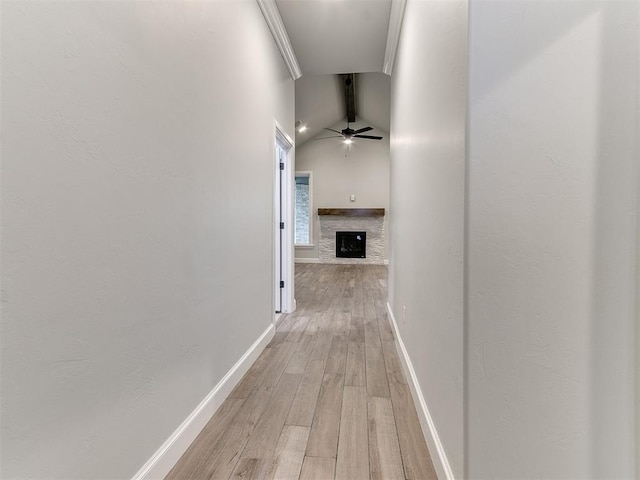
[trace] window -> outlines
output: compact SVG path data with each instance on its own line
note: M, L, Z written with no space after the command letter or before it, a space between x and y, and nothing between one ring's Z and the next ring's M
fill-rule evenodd
M296 172L295 177L295 242L296 246L312 246L312 217L311 213L312 197L311 172Z

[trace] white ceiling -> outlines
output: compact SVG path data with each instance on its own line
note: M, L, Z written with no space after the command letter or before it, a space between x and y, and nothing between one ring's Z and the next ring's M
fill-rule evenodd
M295 118L307 125L307 130L301 133L296 131L296 145L300 146L305 142L321 133L324 127L331 127L347 114L344 97L344 88L338 75L304 75L295 82Z
M388 75L381 73L369 73L365 74L358 74L356 81L356 110L359 117L376 127L386 132L390 132L390 99L391 79Z
M382 71L391 7L391 0L275 0L303 75L370 72Z
M389 129L389 116L390 78L382 73L392 0L275 0L296 57L302 71L302 77L296 81L296 119L308 125L308 130L301 134L296 131L296 144L301 147L307 140L321 134L324 127L331 127L344 120L346 128L346 110L342 78L335 74L346 73L358 73L355 83L356 101L356 115L364 123L388 133Z

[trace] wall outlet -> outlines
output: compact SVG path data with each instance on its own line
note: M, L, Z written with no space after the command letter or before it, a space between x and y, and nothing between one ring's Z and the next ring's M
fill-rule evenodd
M350 200L351 202L355 202L356 200L356 196L355 194L351 194L350 196Z

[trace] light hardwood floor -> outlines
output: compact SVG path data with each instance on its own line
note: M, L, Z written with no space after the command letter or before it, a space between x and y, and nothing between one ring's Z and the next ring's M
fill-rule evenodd
M403 373L386 315L387 267L380 266L297 264L295 277L298 310L282 320L272 341L169 474L167 480L198 479L350 480L363 479L388 479L427 480L437 478L422 434L410 391Z

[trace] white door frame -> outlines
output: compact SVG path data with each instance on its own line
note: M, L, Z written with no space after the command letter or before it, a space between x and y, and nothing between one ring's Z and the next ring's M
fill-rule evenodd
M280 312L285 313L295 312L294 285L294 237L293 220L294 216L293 187L295 171L293 150L294 143L290 136L286 134L283 128L274 120L274 186L274 271L274 313L276 309L276 296L279 288L280 292ZM280 169L279 146L284 153L283 160L284 170ZM284 287L280 288L280 280L284 281ZM282 269L276 268L279 260ZM284 228L280 229L280 222L284 223Z
M283 172L280 167L285 165L284 151L278 141L274 142L275 150L274 185L274 213L273 217L274 233L274 259L273 263L274 271L274 283L273 287L274 299L274 310L277 315L282 312L282 283L283 279L282 256L282 248L284 241L282 228L278 225L284 225L282 215L283 208L282 203L283 191L282 193L283 177Z

